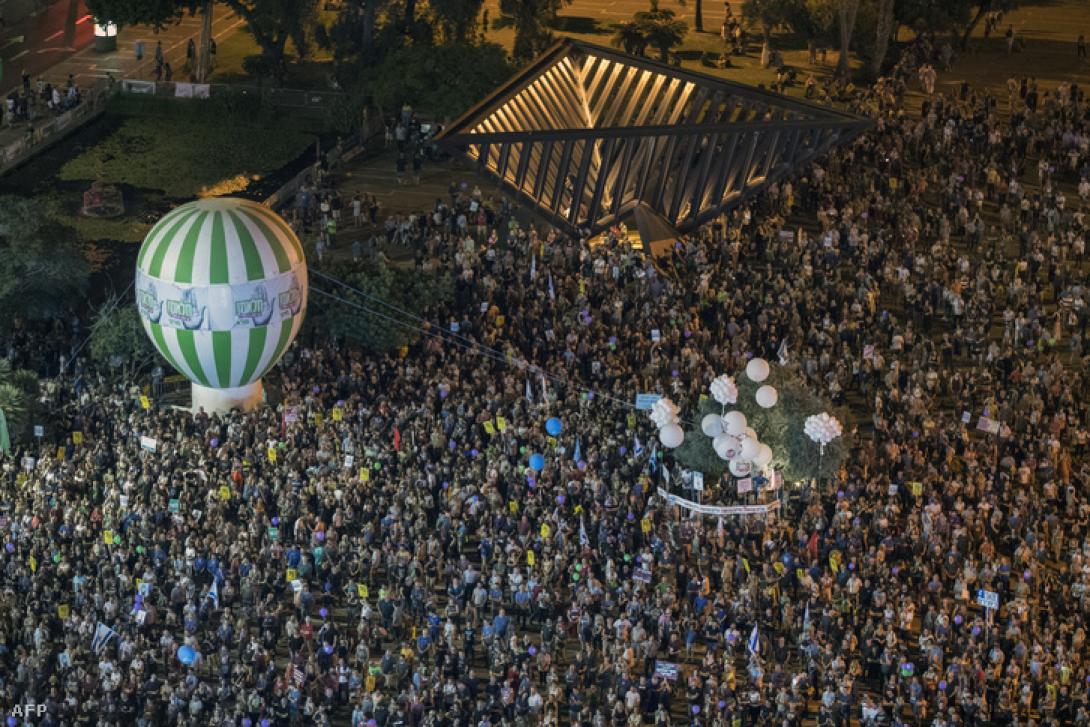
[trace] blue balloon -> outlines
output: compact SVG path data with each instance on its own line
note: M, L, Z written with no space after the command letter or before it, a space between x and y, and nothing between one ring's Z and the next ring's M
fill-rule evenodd
M185 665L190 665L197 659L197 652L191 647L187 645L182 645L177 652L177 657L180 662Z
M550 436L557 436L562 432L563 426L561 421L555 417L547 419L546 426L546 430Z
M529 459L529 466L536 471L541 471L545 465L545 460L544 456L538 453L534 453Z

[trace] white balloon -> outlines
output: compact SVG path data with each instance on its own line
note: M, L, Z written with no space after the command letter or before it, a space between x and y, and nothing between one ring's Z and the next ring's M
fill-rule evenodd
M736 436L740 436L745 433L747 422L745 415L739 411L733 410L723 416L724 426L727 433Z
M747 377L752 381L758 383L762 382L769 376L770 370L768 362L762 358L753 358L747 363L746 370Z
M721 434L723 429L723 424L722 417L716 414L709 414L704 416L701 423L701 427L704 434L710 437L715 437Z
M764 443L760 443L757 454L753 457L753 464L758 467L762 468L765 467L771 463L773 457L773 453L771 447Z
M747 436L742 438L741 443L741 459L746 460L753 460L759 452L760 444L758 441Z
M684 440L684 433L680 426L676 424L671 424L661 429L659 433L660 442L667 448L675 448L681 445Z
M756 431L751 427L746 426L744 435L754 440L760 441Z
M755 398L756 402L763 408L770 408L776 405L778 398L778 391L773 387L769 385L763 385L756 391Z
M725 433L716 437L713 441L713 447L718 455L723 459L729 460L735 458L740 450L741 445L737 437Z
M731 461L728 466L730 473L736 477L744 477L749 475L752 468L751 464L747 461L737 459Z
M721 375L713 380L710 386L710 390L714 399L723 406L736 403L738 391L734 379L725 375Z

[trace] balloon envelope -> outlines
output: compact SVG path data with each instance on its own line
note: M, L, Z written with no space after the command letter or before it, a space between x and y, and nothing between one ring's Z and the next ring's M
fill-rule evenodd
M196 660L196 651L188 645L182 645L177 652L177 657L180 662L185 665L190 665Z
M768 362L762 358L753 358L747 363L746 370L747 377L752 381L758 383L762 382L769 376L770 370Z
M722 433L723 429L723 421L721 416L714 414L709 414L702 418L701 426L703 433L707 436L712 437L716 437Z
M529 460L529 466L536 471L540 471L544 468L545 464L544 456L538 453L534 453Z
M753 459L753 464L758 467L764 467L771 463L773 457L773 453L771 447L764 443L759 444L758 452Z
M748 460L752 461L757 455L761 444L756 440L747 436L742 438L741 443L741 458L744 460Z
M684 440L684 433L680 426L676 424L671 424L661 429L659 433L660 441L666 448L675 448L681 445Z
M749 475L751 470L751 466L749 462L739 459L735 459L730 462L728 466L731 474L737 477L744 477Z
M759 406L766 408L770 408L776 405L778 401L778 391L773 387L769 385L764 385L756 390L755 399Z
M547 419L546 426L546 431L552 436L558 436L562 431L563 427L561 421L555 417Z
M745 433L747 422L745 415L739 411L733 410L723 416L724 427L727 433L736 436L740 436Z

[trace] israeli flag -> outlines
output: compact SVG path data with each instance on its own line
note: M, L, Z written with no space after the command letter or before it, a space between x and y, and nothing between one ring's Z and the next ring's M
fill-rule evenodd
M525 383L525 396L528 402L532 404L533 402L533 395L531 385L528 378Z
M757 656L759 649L759 636L758 625L755 623L747 644L747 648L750 653Z
M108 644L110 640L118 635L116 631L101 622L98 622L92 638L91 647L96 654L102 652Z
M213 601L215 608L219 609L219 604L218 581L214 578L211 586L208 591L207 598Z
M635 455L637 456L641 455L644 451L644 446L640 441L637 434L634 438L634 446L633 450Z
M658 454L657 449L657 444L653 444L652 449L650 454L649 465L652 474L656 473L657 467Z
M581 515L580 520L580 525L579 538L581 546L585 547L589 545L589 537L586 531L584 521Z
M573 454L573 461L578 462L582 459L581 446L581 438L577 437L575 448Z
M532 253L532 257L530 269L530 280L533 281L536 279L536 253Z

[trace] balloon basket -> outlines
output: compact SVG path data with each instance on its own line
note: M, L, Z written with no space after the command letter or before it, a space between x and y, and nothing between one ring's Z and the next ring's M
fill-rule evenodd
M207 413L226 413L233 410L250 411L259 406L263 399L263 387L260 380L244 386L219 389L192 384L192 411L196 413L202 410Z

